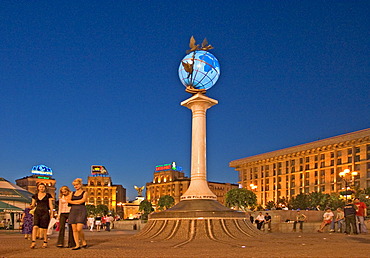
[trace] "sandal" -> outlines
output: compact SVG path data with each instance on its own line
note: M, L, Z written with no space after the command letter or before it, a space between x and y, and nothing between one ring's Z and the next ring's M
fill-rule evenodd
M47 243L48 242L44 241L42 247L43 248L47 248Z
M34 241L32 241L30 248L33 249L37 248L36 247L36 242Z

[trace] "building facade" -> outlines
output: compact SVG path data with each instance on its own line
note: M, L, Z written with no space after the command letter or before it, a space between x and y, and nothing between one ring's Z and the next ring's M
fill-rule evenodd
M186 177L184 173L173 163L160 166L156 166L156 171L154 172L153 181L146 184L146 199L152 203L153 205L157 205L158 201L161 196L168 195L172 196L174 199L176 204L180 202L180 197L185 193L188 188L190 184L190 178ZM228 191L235 188L239 188L237 184L225 183L211 182L207 182L210 189L217 197L217 201L225 205L225 196Z
M365 188L370 187L370 128L304 144L271 152L231 161L229 165L239 172L239 183L245 188L254 190L257 196L258 203L264 205L269 201L275 201L284 197L288 199L300 193L320 192L329 194L334 192L338 192L346 188L346 183L353 187ZM347 175L343 178L338 174L346 169L357 172L356 176Z
M20 179L15 180L17 185L30 192L34 194L37 192L37 185L40 183L44 183L46 186L46 192L52 195L52 196L55 200L56 190L56 181L52 176L53 172L52 169L44 165L35 165L37 166L33 166L31 171L32 175L24 177Z
M126 203L126 189L121 185L113 185L111 178L108 173L104 166L95 166L95 165L91 167L91 176L89 176L87 180L87 184L83 184L83 189L87 194L87 204L96 206L102 204L107 206L110 211L117 212L117 203Z

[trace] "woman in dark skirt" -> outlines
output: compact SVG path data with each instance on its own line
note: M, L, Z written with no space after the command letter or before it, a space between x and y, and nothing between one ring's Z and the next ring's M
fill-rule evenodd
M31 207L36 207L34 214L33 222L32 241L31 247L32 249L36 247L36 234L40 228L40 237L44 239L43 248L47 248L47 231L50 220L53 216L53 197L48 193L46 193L46 186L43 182L37 185L37 193L32 196L32 203Z
M67 200L68 203L71 204L71 208L70 213L68 219L68 223L72 225L73 233L74 238L76 246L71 250L78 250L82 247L87 249L87 244L84 236L83 227L87 221L87 210L85 204L87 197L87 193L82 190L82 179L77 178L72 183L76 191L71 194Z

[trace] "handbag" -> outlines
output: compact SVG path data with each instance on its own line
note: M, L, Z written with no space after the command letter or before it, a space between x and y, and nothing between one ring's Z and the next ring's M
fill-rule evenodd
M28 212L32 215L34 215L36 208L36 207L32 209Z

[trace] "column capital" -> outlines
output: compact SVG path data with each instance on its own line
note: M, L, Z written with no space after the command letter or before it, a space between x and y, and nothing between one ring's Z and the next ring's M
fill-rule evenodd
M219 103L218 102L218 101L214 99L208 97L201 93L198 93L180 103L182 104L181 105L186 107L190 109L192 109L192 106L194 106L194 104L200 104L206 108L204 109L207 109Z

